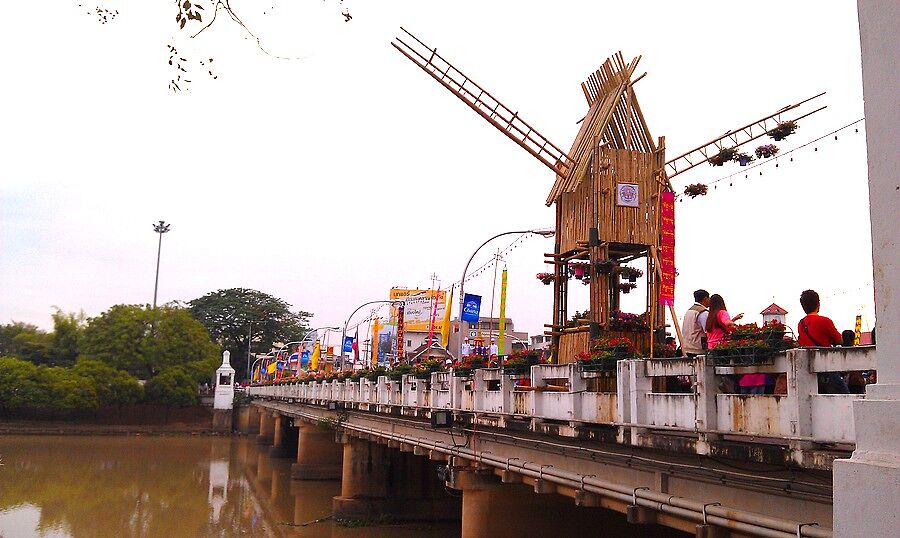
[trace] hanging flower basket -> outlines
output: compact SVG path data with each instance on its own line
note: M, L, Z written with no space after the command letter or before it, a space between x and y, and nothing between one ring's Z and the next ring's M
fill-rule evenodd
M696 183L687 186L684 191L684 194L689 196L693 198L700 196L706 195L708 190L708 186L704 184L700 183Z
M548 285L552 284L555 280L555 276L553 273L543 272L536 274L536 278L541 281L544 285Z
M751 162L755 160L753 156L746 153L740 153L736 155L736 159L740 166L747 166Z
M738 153L736 148L723 148L715 155L709 158L708 161L712 166L723 166L727 162L732 161L736 159Z
M584 285L590 285L591 281L591 278L588 274L581 279L581 283Z
M634 283L636 279L640 277L644 274L643 270L636 268L628 266L623 266L618 268L618 272L621 276L623 278L627 279L630 283Z
M610 259L601 259L594 262L595 269L598 274L610 274L615 266L615 262Z
M575 278L580 280L586 276L584 275L589 275L589 269L590 265L588 263L580 262L569 263L569 267L572 273Z
M794 133L798 127L797 123L794 121L787 121L785 122L781 122L774 128L768 131L766 134L776 141L781 141Z
M621 292L626 294L631 293L629 292L637 287L636 283L629 282L618 283L618 288Z
M757 147L755 151L755 155L759 158L769 158L775 156L779 152L779 148L773 144L765 144Z

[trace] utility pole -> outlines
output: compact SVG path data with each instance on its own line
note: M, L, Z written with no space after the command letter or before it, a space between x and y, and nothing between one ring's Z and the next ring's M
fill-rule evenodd
M160 263L161 247L161 243L162 235L170 230L170 224L167 224L161 219L158 224L153 224L154 232L159 233L159 241L157 262L156 271L153 300L153 309L155 310L157 302L158 280Z

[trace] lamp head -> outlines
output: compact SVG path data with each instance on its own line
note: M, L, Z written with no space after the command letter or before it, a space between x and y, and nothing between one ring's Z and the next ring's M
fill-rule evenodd
M554 228L546 228L542 229L535 229L530 232L539 235L543 237L551 237L555 235L556 231Z

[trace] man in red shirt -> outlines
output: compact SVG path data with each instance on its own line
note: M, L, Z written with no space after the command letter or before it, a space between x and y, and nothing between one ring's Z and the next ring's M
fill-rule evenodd
M798 323L798 343L800 347L830 347L842 344L843 340L841 335L830 318L819 315L820 303L819 295L813 290L805 290L800 297L800 301L806 316ZM845 394L849 393L846 382L839 372L828 372L819 376L819 393L836 393Z

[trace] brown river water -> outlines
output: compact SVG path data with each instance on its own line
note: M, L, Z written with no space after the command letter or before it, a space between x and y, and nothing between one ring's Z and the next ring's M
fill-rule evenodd
M41 537L190 537L222 536L331 537L458 537L460 532L459 523L387 525L364 527L347 527L329 520L309 523L331 515L331 499L340 493L340 481L292 481L289 475L291 459L272 459L252 439L207 437L0 436L0 538Z

